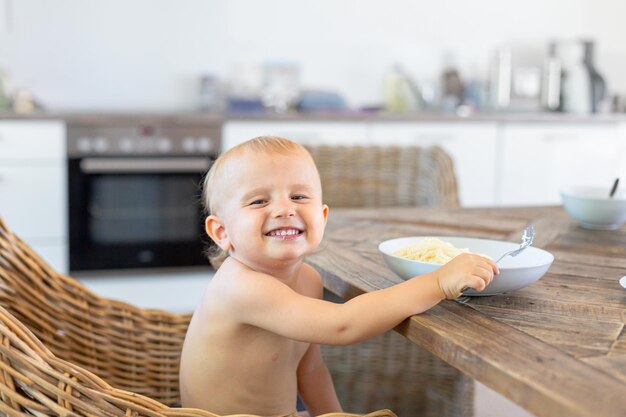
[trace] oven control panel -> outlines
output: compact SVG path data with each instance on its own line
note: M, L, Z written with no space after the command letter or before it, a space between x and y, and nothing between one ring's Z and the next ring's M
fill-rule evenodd
M68 127L68 156L73 157L100 156L130 156L181 155L197 156L214 155L219 154L221 143L221 125L214 124L202 125L166 125L144 124L129 126L103 125L70 125Z

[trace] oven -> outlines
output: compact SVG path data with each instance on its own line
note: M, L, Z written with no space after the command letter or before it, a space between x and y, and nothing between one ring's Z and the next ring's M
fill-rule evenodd
M220 125L216 123L180 123L152 121L144 123L127 123L104 121L68 124L69 222L69 259L70 271L85 271L210 265L204 253L209 242L204 233L204 216L201 200L201 183L204 175L215 159L220 148Z

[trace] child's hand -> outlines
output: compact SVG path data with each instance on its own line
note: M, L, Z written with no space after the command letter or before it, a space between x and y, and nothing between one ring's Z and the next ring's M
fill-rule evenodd
M465 253L457 256L435 271L438 283L446 299L451 299L458 298L461 294L463 289L468 288L472 288L478 291L482 291L491 281L495 275L499 274L499 270L494 261L485 257L474 254Z

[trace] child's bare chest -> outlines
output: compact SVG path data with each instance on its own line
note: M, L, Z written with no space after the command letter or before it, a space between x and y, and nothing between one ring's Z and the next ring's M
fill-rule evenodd
M249 339L250 347L254 348L256 358L268 365L278 367L286 366L289 367L297 366L311 344L289 339L262 329L258 329L256 336L253 331L248 335L253 336Z

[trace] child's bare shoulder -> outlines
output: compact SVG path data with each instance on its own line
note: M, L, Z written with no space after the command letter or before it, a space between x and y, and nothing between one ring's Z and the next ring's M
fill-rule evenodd
M271 287L271 283L266 275L249 269L240 268L236 265L230 265L224 262L217 271L209 284L202 301L203 306L202 311L208 314L216 314L221 317L227 317L232 321L240 321L242 313L253 311L259 308L268 298L268 285L263 285L262 281L267 281Z
M252 291L256 285L255 284L270 280L271 276L248 268L236 262L228 262L228 259L217 271L213 279L217 285L215 286L220 288L220 292L225 292L225 294L231 292L237 293L241 291Z
M305 263L302 267L300 272L301 278L303 282L303 288L306 295L317 298L321 298L323 294L323 281L320 275L314 268L309 265Z
M263 297L269 293L281 292L287 288L273 276L259 271L254 270L236 261L231 262L224 262L213 278L215 285L213 289L214 293L232 302L240 302L253 301L257 303L259 298L263 299Z

